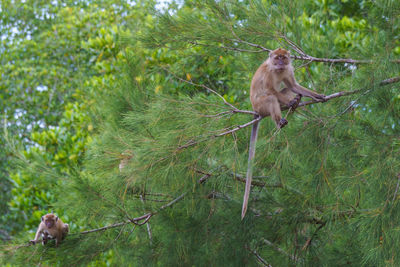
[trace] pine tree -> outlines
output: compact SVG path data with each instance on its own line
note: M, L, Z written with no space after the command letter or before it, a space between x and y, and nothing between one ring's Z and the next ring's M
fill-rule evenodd
M73 232L59 248L45 247L34 253L31 247L17 249L21 251L32 251L29 259L37 263L44 259L61 265L96 264L95 259L106 260L109 265L132 266L160 265L165 266L223 266L266 265L279 266L398 265L400 261L399 207L399 120L398 95L399 55L398 28L400 24L400 3L396 1L350 1L342 3L299 1L209 1L187 1L177 12L156 13L154 26L145 27L126 49L125 70L119 77L120 83L111 91L99 96L98 123L101 129L91 145L83 168L75 171L67 188L63 189L64 198L58 204L74 221L72 225ZM247 162L250 126L254 119L247 93L253 72L275 47L284 47L294 54L295 75L300 83L328 96L329 100L324 103L307 104L287 116L289 124L278 132L269 117L262 120L257 144L253 186L247 215L241 222L240 215ZM157 55L150 60L136 47L138 39L143 48ZM17 256L24 257L18 250Z

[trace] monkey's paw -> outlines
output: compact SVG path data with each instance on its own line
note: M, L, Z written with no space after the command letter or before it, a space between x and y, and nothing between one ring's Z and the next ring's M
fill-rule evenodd
M288 107L292 109L293 110L295 110L298 106L299 103L301 99L301 95L297 95L296 97L289 102Z
M278 128L282 128L288 124L288 122L285 118L281 118L281 119L278 124Z
M317 101L322 102L326 102L327 100L325 95L319 94L317 95L316 95L313 97L312 98Z
M36 245L36 240L31 240L28 242L34 245Z

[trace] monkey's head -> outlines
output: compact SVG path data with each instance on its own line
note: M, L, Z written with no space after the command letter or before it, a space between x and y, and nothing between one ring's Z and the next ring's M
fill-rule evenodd
M290 63L290 52L284 49L280 48L279 48L270 52L269 57L270 61L272 66L271 66L274 71L279 73L285 71Z
M58 220L58 217L56 215L52 214L47 214L43 216L42 217L42 223L43 221L46 226L46 227L51 228L55 225Z

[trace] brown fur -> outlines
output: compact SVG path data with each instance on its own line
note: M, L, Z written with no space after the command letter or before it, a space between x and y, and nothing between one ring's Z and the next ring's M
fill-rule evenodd
M36 244L39 240L39 239L42 234L42 245L46 244L48 240L52 239L56 239L56 246L58 246L60 242L64 239L69 231L69 227L68 224L64 224L56 215L50 213L43 216L42 215L42 220L40 224L36 233L35 238L35 239L30 241L34 244Z
M297 94L319 100L323 99L326 97L306 88L305 88L298 84L295 78L290 58L290 52L284 49L278 48L270 53L269 57L257 70L251 82L250 99L254 110L262 117L269 116L273 119L278 127L282 117L280 106L285 105L290 106L291 102ZM287 87L281 91L280 88L282 81Z
M270 53L269 57L257 70L251 82L250 99L254 110L262 117L270 116L278 128L282 128L288 123L286 119L282 118L281 111L281 105L285 105L294 108L297 106L301 96L310 97L317 100L324 100L325 96L305 88L298 84L294 76L293 67L291 63L289 51L279 48ZM243 199L242 214L242 220L246 214L251 187L252 175L252 164L255 153L255 146L257 138L259 122L253 124L250 142L249 150L248 167L247 171L245 193ZM286 85L286 88L279 90L282 82Z

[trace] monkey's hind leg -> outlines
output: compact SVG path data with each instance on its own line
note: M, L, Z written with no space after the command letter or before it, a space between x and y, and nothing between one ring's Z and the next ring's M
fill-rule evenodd
M286 116L290 114L290 112L293 112L298 106L300 102L302 96L301 94L297 94L287 105L290 109ZM281 118L279 121L279 123L277 125L278 128L282 128L288 124L288 120L287 122L286 118Z
M277 97L274 95L268 95L265 99L264 101L265 105L264 107L267 109L268 113L271 117L271 118L275 123L277 127L278 128L282 128L289 122L284 118L282 118L280 104L278 101L278 97Z

